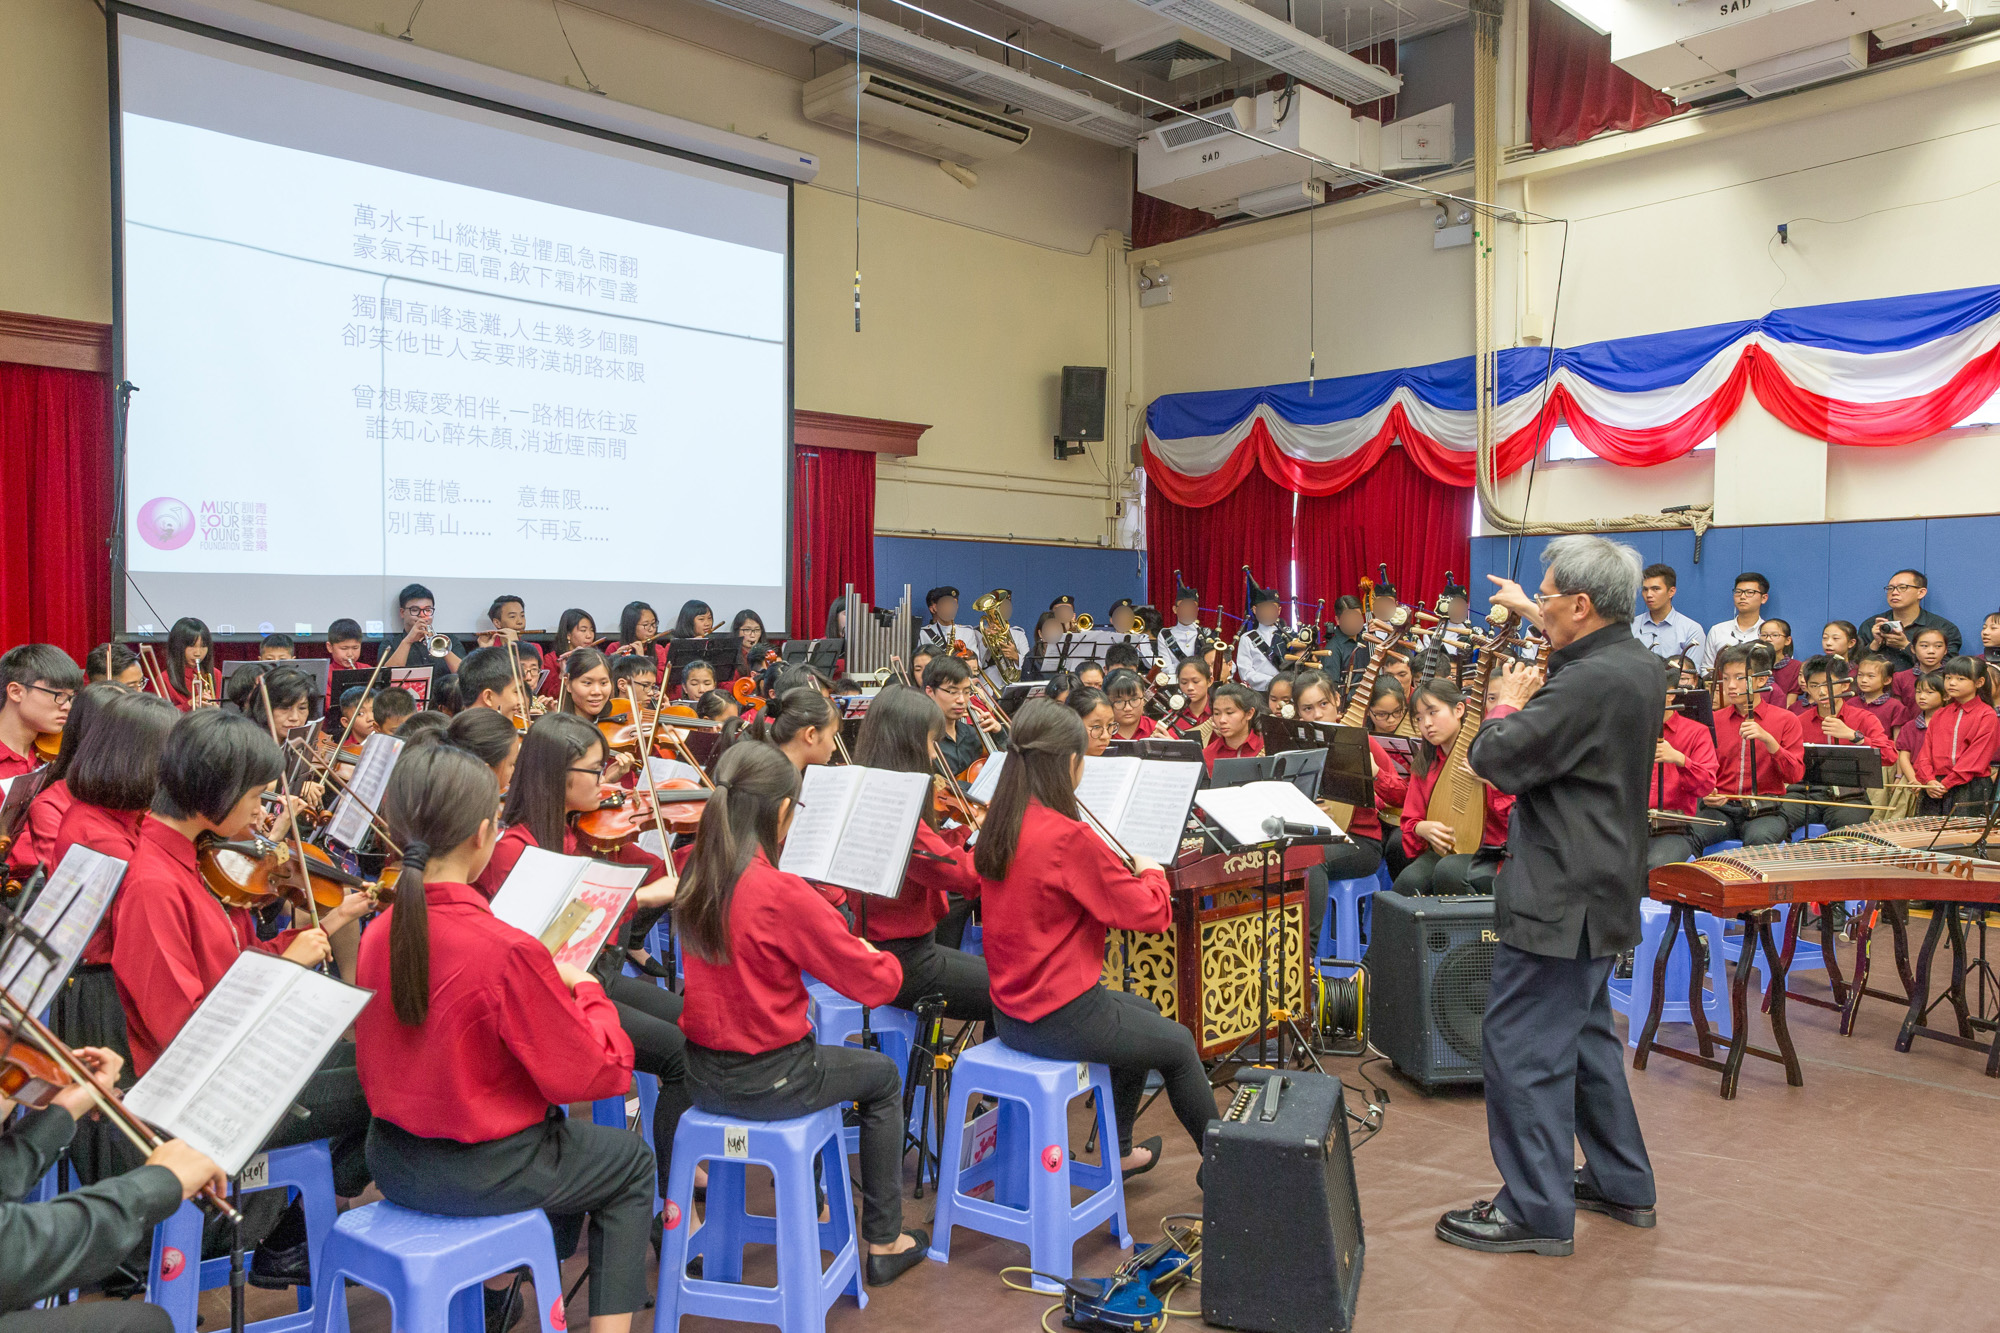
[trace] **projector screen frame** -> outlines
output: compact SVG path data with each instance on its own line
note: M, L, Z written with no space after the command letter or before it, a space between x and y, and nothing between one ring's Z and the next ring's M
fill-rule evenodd
M792 435L795 412L795 337L796 189L800 178L764 170L632 134L616 131L235 31L124 0L104 0L109 131L112 314L110 348L112 503L106 545L110 568L110 620L107 637L119 641L163 641L175 617L162 618L127 567L127 423L133 394L144 390L126 379L126 283L124 174L119 38L120 17L183 31L193 35L500 115L783 186L785 209L784 302L784 457L779 608L766 619L784 621L783 636L796 631L789 623L794 564L795 446ZM156 632L149 635L128 630L128 587L153 611ZM214 634L218 642L258 641L261 631ZM485 628L442 625L440 630L460 636ZM397 626L385 615L383 642L395 639ZM664 619L679 608L656 608ZM530 634L552 633L553 625ZM309 638L324 638L324 627Z

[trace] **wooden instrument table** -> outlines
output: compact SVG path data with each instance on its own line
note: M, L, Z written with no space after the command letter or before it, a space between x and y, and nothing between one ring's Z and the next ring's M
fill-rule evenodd
M1669 925L1655 958L1652 1003L1634 1055L1633 1068L1642 1070L1654 1050L1722 1073L1721 1096L1733 1099L1746 1053L1784 1064L1790 1086L1804 1083L1786 1022L1787 974L1799 918L1794 912L1781 951L1772 930L1780 905L1860 899L1875 904L1913 901L2000 903L2000 863L1903 845L1886 837L1854 838L1856 827L1806 842L1748 847L1650 871L1649 895L1673 908ZM1744 921L1744 942L1730 986L1734 1027L1727 1057L1717 1062L1700 999L1701 971L1691 967L1690 1002L1699 1053L1661 1045L1655 1041L1663 1007L1666 966L1676 935L1686 936L1692 957L1698 956L1693 916L1697 910ZM1909 1008L1896 1049L1907 1050L1916 1034L1984 1050L1971 1036L1964 1001L1964 935L1955 910L1936 910L1908 995ZM1960 1022L1957 1036L1925 1027L1932 954L1949 921L1956 961L1950 995ZM1777 1052L1749 1044L1747 990L1756 948L1762 949L1771 977L1766 997ZM1851 1031L1851 1012L1865 990L1865 966L1854 984L1836 992L1836 1006L1844 1009L1843 1031ZM2000 1077L2000 1041L1988 1060L1988 1073ZM1831 930L1823 927L1828 959L1832 961Z
M1102 979L1107 988L1140 994L1191 1032L1203 1060L1218 1060L1258 1033L1263 1001L1298 1018L1305 1013L1312 943L1306 939L1309 914L1304 875L1323 863L1323 847L1295 846L1281 856L1275 849L1212 854L1181 861L1166 871L1173 902L1173 922L1164 934L1109 930ZM1278 941L1271 927L1281 925L1284 935L1281 977ZM1264 888L1269 873L1268 918Z

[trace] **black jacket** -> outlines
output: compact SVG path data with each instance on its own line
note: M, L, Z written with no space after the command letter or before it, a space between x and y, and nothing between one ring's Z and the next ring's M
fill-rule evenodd
M163 1166L145 1166L39 1204L19 1203L70 1141L76 1124L66 1110L53 1107L28 1114L0 1138L0 1312L16 1312L53 1293L95 1283L111 1274L127 1254L145 1241L154 1227L175 1213L182 1201L179 1180Z
M1618 623L1599 630L1550 655L1548 680L1523 709L1484 722L1470 749L1469 764L1500 791L1517 796L1510 820L1507 858L1496 883L1496 923L1500 940L1527 953L1576 959L1587 926L1590 957L1615 955L1638 944L1648 841L1647 780L1664 716L1664 690L1659 661L1632 633L1629 624Z
M1942 630L1947 642L1947 657L1959 655L1962 650L1962 635L1958 626L1943 617L1922 608L1920 603L1918 615L1905 631L1908 641L1913 645L1916 635L1924 629L1935 628ZM1894 612L1887 607L1856 622L1860 640L1859 651L1869 651L1874 621L1894 620ZM1910 670L1915 664L1915 659L1908 649L1897 649L1885 644L1880 650L1890 661L1895 671Z

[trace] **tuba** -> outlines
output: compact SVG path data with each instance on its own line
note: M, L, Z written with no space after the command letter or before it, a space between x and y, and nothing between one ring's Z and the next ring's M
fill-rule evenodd
M1002 650L1014 648L1011 627L998 610L1000 599L996 591L983 594L973 602L973 609L981 615L979 631L986 647L988 660L991 666L998 671L1003 684L1014 684L1020 677L1019 665L1007 657Z

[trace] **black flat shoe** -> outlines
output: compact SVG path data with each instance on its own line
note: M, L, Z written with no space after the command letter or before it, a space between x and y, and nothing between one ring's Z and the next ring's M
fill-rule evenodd
M893 1254L868 1254L866 1258L866 1281L870 1287L886 1285L918 1265L926 1258L930 1236L922 1229L906 1229L903 1234L911 1236L915 1242L909 1250Z
M1582 1170L1575 1173L1575 1199L1577 1208L1608 1216L1627 1225L1643 1229L1651 1229L1657 1225L1656 1207L1620 1204L1607 1199L1594 1188L1585 1183Z
M1480 1200L1470 1209L1448 1211L1439 1219L1435 1231L1439 1239L1464 1248L1487 1253L1510 1253L1529 1252L1552 1257L1571 1256L1574 1249L1573 1240L1533 1235L1523 1226L1508 1219L1490 1200Z
M483 1299L486 1333L505 1333L520 1321L526 1307L526 1302L520 1298L517 1282L506 1290L483 1288Z
M1163 1150L1163 1138L1156 1136L1136 1145L1134 1149L1143 1149L1149 1152L1149 1158L1143 1165L1123 1169L1120 1177L1125 1181L1146 1173L1159 1163Z
M265 1244L256 1249L249 1265L248 1280L251 1285L266 1290L279 1290L311 1285L308 1242L302 1240L294 1245L278 1249Z

